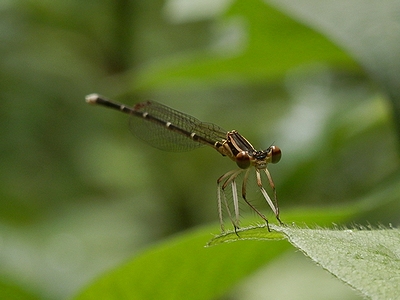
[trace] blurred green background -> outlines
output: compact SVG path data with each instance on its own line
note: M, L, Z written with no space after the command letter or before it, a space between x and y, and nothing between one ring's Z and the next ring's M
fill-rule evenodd
M0 287L10 298L57 299L71 296L101 273L117 265L146 246L181 231L203 224L215 224L215 233L219 232L216 204L216 178L237 166L209 148L180 153L168 153L153 148L132 136L128 129L128 117L117 112L87 105L84 100L85 95L95 92L127 104L152 99L229 130L237 129L259 150L275 144L283 150L281 163L269 167L277 188L282 220L286 222L297 221L295 211L329 210L339 206L356 208L360 213L340 225L399 225L399 177L400 97L399 4L395 1L361 1L326 3L315 1L202 0L136 1L122 0L86 1L32 0L27 1L5 1L0 4L0 202ZM323 280L322 287L338 294L338 285L349 298L353 291L309 267L303 257L292 255L263 271L276 280L303 269L302 281L297 290L292 283L293 291L315 289L315 280ZM227 299L256 299L262 292L261 277L255 277L238 287ZM244 211L243 219L257 220L254 215ZM262 209L272 221L273 216L266 206Z

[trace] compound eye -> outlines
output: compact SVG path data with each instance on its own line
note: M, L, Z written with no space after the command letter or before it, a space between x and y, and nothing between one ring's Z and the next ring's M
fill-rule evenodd
M240 152L235 156L236 162L239 168L243 169L247 169L250 165L250 158L247 152L243 151Z
M282 154L280 148L276 146L271 146L270 149L271 153L270 155L271 159L271 163L273 163L274 164L279 162L281 158Z

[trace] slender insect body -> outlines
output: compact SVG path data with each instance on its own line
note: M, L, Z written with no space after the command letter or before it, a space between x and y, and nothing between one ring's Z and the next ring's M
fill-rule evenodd
M119 110L132 116L131 123L131 131L137 136L151 145L162 150L173 151L182 151L194 149L204 145L211 146L224 156L228 157L236 163L239 168L226 173L217 179L218 191L218 213L222 231L224 231L224 226L222 212L224 206L236 232L239 227L239 201L236 180L241 173L245 171L241 189L241 195L244 201L266 222L269 231L268 219L247 200L246 194L249 172L251 167L255 168L257 186L281 225L275 187L272 178L267 168L268 163L277 163L281 158L281 150L275 146L271 146L265 150L256 150L249 141L235 130L227 132L215 124L202 122L193 117L153 101L148 101L136 104L133 108L114 102L96 94L86 96L86 101L91 104L96 104ZM261 170L266 175L274 195L272 201L263 186L261 178ZM230 211L225 191L228 187L231 188L234 214Z

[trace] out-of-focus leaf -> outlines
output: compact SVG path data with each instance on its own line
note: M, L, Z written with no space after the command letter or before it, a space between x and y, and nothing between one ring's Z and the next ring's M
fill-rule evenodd
M250 0L248 1L235 1L224 16L215 26L228 34L232 35L231 39L236 39L237 43L231 44L223 41L224 33L220 33L221 37L212 42L209 48L179 55L155 62L152 66L147 66L143 71L135 75L134 82L135 88L146 88L167 85L179 85L186 84L191 81L201 81L214 84L221 81L259 82L281 79L289 69L304 64L316 63L321 61L350 66L356 66L349 57L323 36L308 28L299 24L280 12L258 0Z
M240 280L248 275L288 249L289 245L286 241L277 241L269 243L262 243L255 241L250 241L226 244L217 247L205 248L206 243L210 236L210 232L217 229L213 227L190 232L164 242L151 248L115 270L106 274L83 291L76 299L201 299L210 299L217 298L224 294Z
M323 34L345 50L366 69L370 76L378 82L384 91L390 95L390 99L394 109L398 134L400 134L400 81L398 77L400 70L400 53L399 49L400 35L400 20L399 16L400 2L395 0L383 1L385 2L375 0L365 1L360 0L352 1L343 0L327 2L315 0L303 0L299 1L291 0L265 0L319 32Z
M8 282L0 282L0 299L14 300L31 300L40 299L38 295L35 295L28 291L15 284Z

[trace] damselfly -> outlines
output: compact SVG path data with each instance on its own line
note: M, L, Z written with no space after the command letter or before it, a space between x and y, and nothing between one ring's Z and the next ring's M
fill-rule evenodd
M268 163L278 163L281 158L281 150L276 146L271 146L264 150L257 150L241 135L236 130L226 131L214 124L202 122L195 118L154 101L148 101L136 104L131 108L119 103L113 102L97 94L91 94L85 97L88 103L101 105L118 110L131 115L130 128L133 134L157 148L169 151L186 151L207 145L213 148L223 155L235 161L239 169L233 170L226 173L217 179L218 193L218 214L222 232L224 231L223 212L223 205L236 231L239 227L239 200L236 183L237 177L244 171L241 193L243 199L266 223L269 231L268 219L246 198L247 184L251 167L255 168L257 186L281 225L275 186L267 167ZM274 195L272 201L262 184L261 173L266 175ZM234 215L230 210L225 192L229 185L231 189L233 201Z

